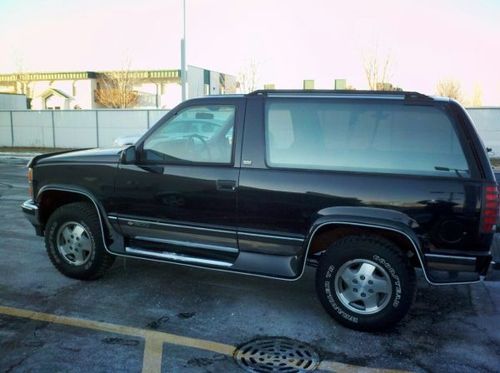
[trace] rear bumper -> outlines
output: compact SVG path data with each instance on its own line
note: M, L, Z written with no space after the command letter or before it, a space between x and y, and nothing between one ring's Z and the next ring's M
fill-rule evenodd
M23 212L28 221L34 226L36 231L37 235L42 236L43 234L43 228L40 222L38 205L32 200L26 200L21 206Z
M492 260L492 256L488 253L483 253L482 255L472 256L453 255L432 253L433 254L425 254L425 258L428 278L434 283L439 284L448 284L471 283L477 282L488 273Z
M500 233L495 233L493 241L491 246L492 260L488 272L485 279L491 281L500 281Z

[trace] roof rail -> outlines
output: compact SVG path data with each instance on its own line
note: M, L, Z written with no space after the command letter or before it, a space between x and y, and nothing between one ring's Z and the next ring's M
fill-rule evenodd
M361 90L319 90L311 89L313 90L295 89L271 89L257 90L247 94L247 96L253 96L262 95L266 96L279 95L309 94L336 95L351 95L355 96L358 95L389 96L404 96L405 100L433 100L433 98L418 92L410 91L383 91Z

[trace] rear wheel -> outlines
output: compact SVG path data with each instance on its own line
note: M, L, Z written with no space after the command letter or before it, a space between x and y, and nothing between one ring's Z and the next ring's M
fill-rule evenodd
M408 259L398 247L383 238L372 236L348 236L333 243L322 256L316 275L316 287L321 303L331 316L344 325L354 329L372 331L385 329L395 324L404 317L411 305L415 294L415 273Z
M93 207L87 203L79 202L65 205L59 208L50 216L45 229L45 243L48 255L54 266L62 273L68 277L85 280L92 280L102 276L107 269L113 264L115 257L106 252L103 241L99 219Z

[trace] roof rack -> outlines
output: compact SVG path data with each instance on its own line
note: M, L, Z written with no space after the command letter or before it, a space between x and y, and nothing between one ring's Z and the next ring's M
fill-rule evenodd
M266 96L279 95L290 95L313 94L327 95L364 96L403 96L405 100L433 100L433 98L418 92L410 91L383 91L361 90L332 90L298 89L267 89L262 90L257 90L247 94L247 96L253 96L262 95Z

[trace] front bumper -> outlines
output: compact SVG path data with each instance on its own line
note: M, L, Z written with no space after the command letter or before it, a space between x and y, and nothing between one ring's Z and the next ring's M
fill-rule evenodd
M34 226L36 231L37 235L42 236L43 234L43 228L40 221L39 214L39 210L38 206L32 199L25 201L21 206L23 212L28 221Z

